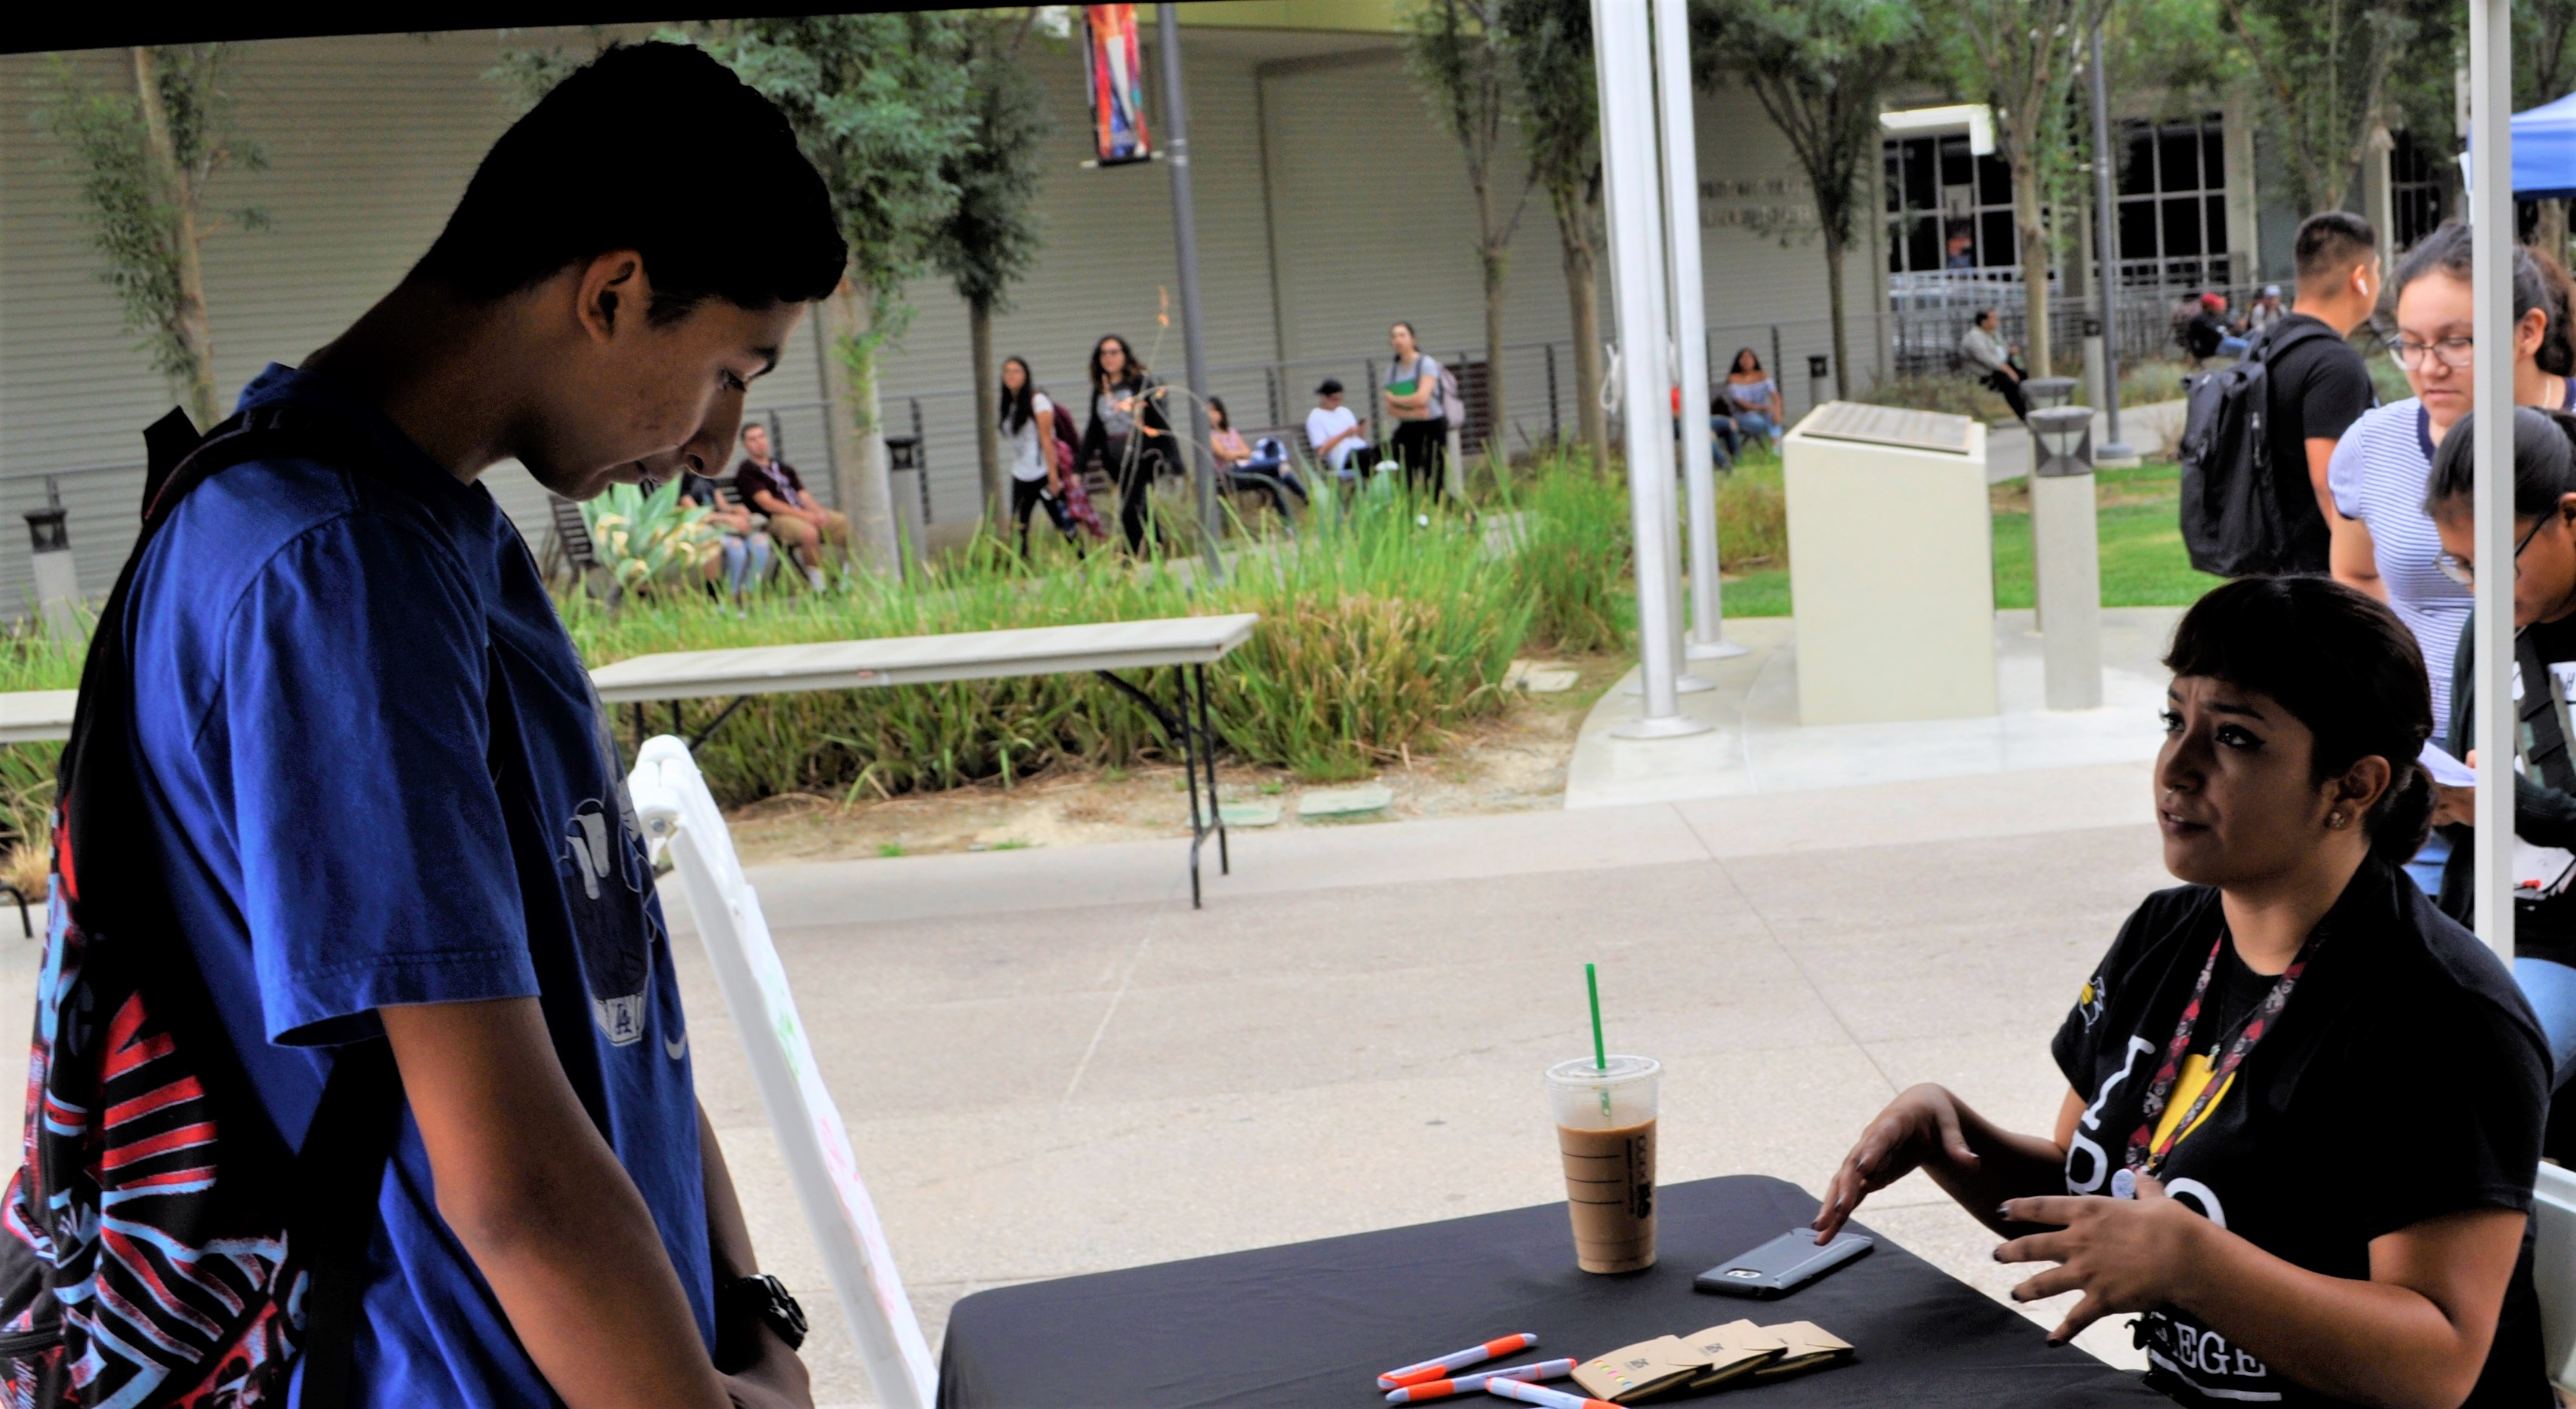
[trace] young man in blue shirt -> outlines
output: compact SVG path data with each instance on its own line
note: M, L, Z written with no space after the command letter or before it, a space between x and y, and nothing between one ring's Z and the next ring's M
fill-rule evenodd
M563 83L495 144L434 247L387 297L299 368L270 367L243 392L242 406L291 405L364 445L343 457L258 459L223 470L185 498L138 566L127 625L137 696L134 745L161 874L251 1088L290 1145L304 1139L336 1045L383 1032L400 1071L408 1118L382 1185L352 1363L360 1405L798 1406L810 1398L697 1102L668 939L608 724L522 540L477 477L512 458L554 492L580 499L655 467L721 465L749 382L771 368L807 303L833 290L846 258L824 187L776 110L699 50L649 44L613 50ZM764 221L709 219L698 182L717 170L764 193Z

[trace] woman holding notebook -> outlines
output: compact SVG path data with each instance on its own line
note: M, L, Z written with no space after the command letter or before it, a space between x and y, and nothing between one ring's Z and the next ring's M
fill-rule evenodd
M1815 1223L1821 1239L1837 1231L1866 1196L1918 1168L2000 1235L1999 1262L2051 1264L2014 1291L2021 1302L2081 1292L2049 1339L2060 1344L2103 1316L2137 1311L2150 1384L2188 1405L2548 1405L2530 1268L2519 1261L2547 1104L2549 1059L2537 1021L2503 965L2399 871L2423 838L2434 800L2417 758L2432 721L2421 651L2387 606L2324 577L2232 581L2208 594L2184 617L2165 663L2174 673L2152 785L2166 868L2186 884L2147 897L2084 983L2051 1048L2068 1085L2049 1135L2010 1131L1937 1085L1909 1088L1870 1124L1835 1175Z

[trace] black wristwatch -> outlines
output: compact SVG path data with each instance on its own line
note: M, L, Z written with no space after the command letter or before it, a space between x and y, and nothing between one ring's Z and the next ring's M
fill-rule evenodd
M800 1349L808 1331L808 1322L798 1302L775 1275L759 1274L740 1278L716 1290L715 1307L719 1328L736 1323L747 1316L769 1326L791 1350Z

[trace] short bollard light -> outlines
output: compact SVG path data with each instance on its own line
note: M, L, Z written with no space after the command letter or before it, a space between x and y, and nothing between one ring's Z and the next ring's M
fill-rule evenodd
M2092 709L2102 704L2099 554L2089 408L2062 406L2033 411L2029 419L2034 459L2030 481L2036 606L2042 629L2046 706L2054 710Z
M1832 399L1830 378L1831 374L1830 357L1826 354L1812 354L1807 357L1810 385L1809 408L1822 405Z
M46 506L23 513L31 535L30 571L41 620L48 632L58 639L74 639L82 633L82 600L74 560L68 544L66 507L61 502L54 477L46 476Z
M2078 384L2077 379L2051 376L2030 378L2022 383L2023 392L2029 404L2034 410L2068 405L2073 399Z

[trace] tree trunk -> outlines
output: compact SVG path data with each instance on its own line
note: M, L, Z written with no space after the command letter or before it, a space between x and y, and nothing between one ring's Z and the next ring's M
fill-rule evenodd
M1575 396L1579 432L1592 457L1593 472L1607 476L1610 464L1606 420L1599 401L1603 366L1595 255L1580 210L1570 219L1560 211L1559 219L1564 269L1568 285L1574 347Z
M1486 457L1498 464L1508 463L1507 410L1503 347L1503 312L1506 283L1506 257L1501 249L1491 249L1483 258L1485 343L1485 382L1489 429L1483 448ZM1470 428L1462 424L1458 429L1463 436Z
M2025 289L2025 364L2033 377L2054 377L2049 321L2048 261L2049 247L2041 210L2037 175L2032 150L2037 133L2018 134L2011 162L2014 187L2014 206Z
M1844 241L1828 222L1822 233L1828 280L1829 311L1835 388L1838 397L1850 398L1854 384L1848 350L1843 263Z
M1000 411L997 392L999 370L992 337L992 309L990 299L978 298L968 300L970 347L974 366L973 379L980 479L987 531L1000 532L1007 514L1008 488L998 421Z
M214 375L211 330L204 294L195 191L182 169L158 82L156 58L151 47L135 46L131 53L154 179L175 212L174 248L170 251L176 270L176 302L168 313L170 331L187 365L184 375L190 408L201 427L210 428L222 419Z
M2539 201L2534 241L2535 246L2564 262L2567 256L2568 226L2568 203L2565 199L2552 198Z
M875 349L868 344L873 317L868 297L846 279L824 306L830 320L832 354L828 366L837 504L850 523L852 552L862 565L882 575L898 574L900 563L887 457L878 402Z

